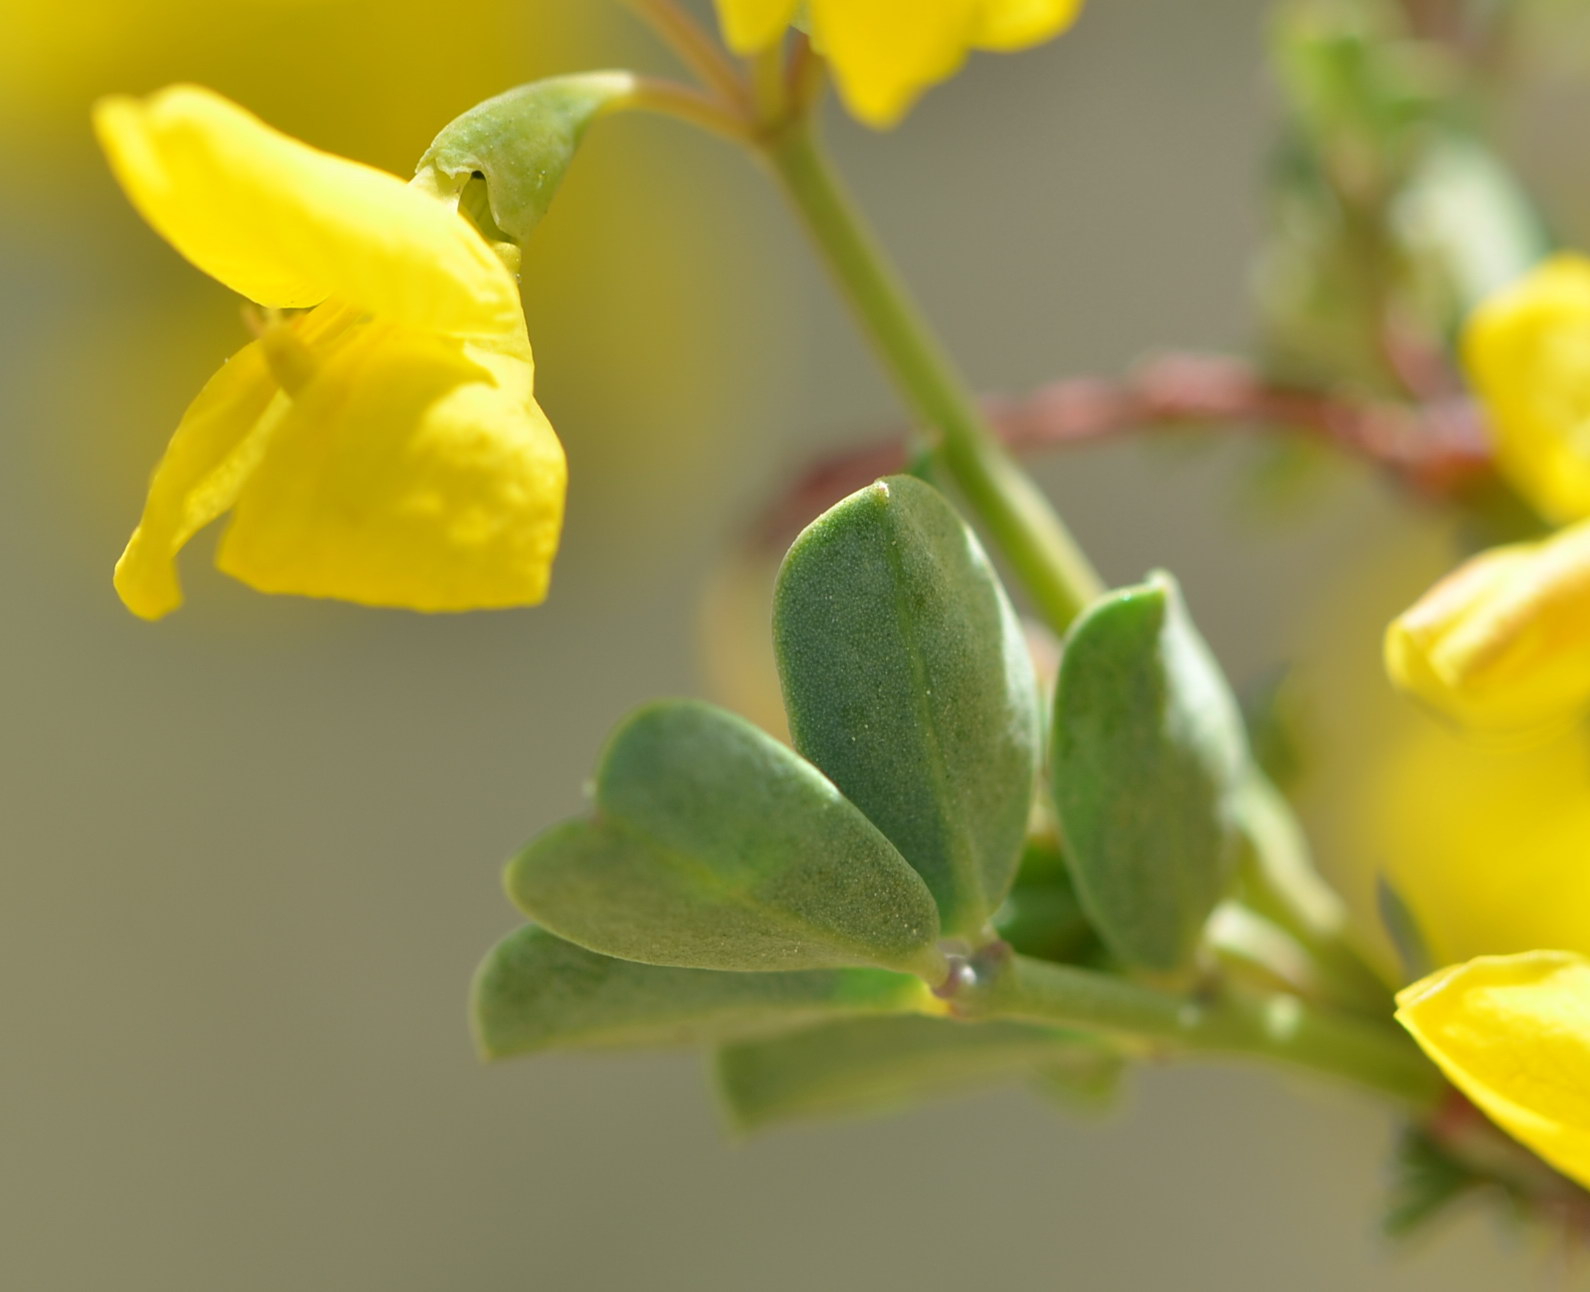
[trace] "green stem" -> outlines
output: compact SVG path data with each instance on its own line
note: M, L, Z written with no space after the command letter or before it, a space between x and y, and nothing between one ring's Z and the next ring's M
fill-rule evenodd
M876 240L857 213L822 150L810 119L796 118L768 135L764 150L833 275L905 399L924 426L936 431L935 452L1022 582L1044 619L1059 633L1103 590L1102 582L1044 496L999 443L958 371L926 323Z
M1344 1081L1427 1111L1447 1089L1442 1077L1409 1038L1385 1024L1323 1012L1287 995L1254 999L1227 997L1207 1001L1176 996L1106 974L1013 955L988 966L986 979L970 989L963 1011L973 1017L1005 1019L1088 1030L1159 1043L1177 1051L1259 1058Z

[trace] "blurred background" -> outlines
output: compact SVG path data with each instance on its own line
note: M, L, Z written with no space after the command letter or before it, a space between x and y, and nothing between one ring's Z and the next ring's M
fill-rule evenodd
M109 570L137 515L147 474L185 403L243 336L237 300L184 264L134 217L97 160L85 114L95 94L202 81L310 142L405 173L438 127L478 99L536 75L609 64L667 69L667 59L610 0L237 0L233 4L7 1L0 70L0 583L7 607L0 656L0 1285L35 1292L620 1288L737 1290L1086 1287L1099 1291L1568 1288L1584 1267L1477 1212L1396 1253L1375 1232L1390 1121L1352 1097L1243 1070L1148 1072L1106 1119L1075 1121L1015 1089L872 1122L813 1126L730 1143L692 1056L553 1058L483 1069L472 1056L463 1003L474 964L519 919L499 891L500 862L531 834L572 811L610 725L641 699L713 690L700 650L703 593L720 584L722 553L815 455L898 427L899 414L767 183L726 146L665 121L621 119L595 131L525 266L541 395L572 458L570 522L550 602L534 611L435 618L260 596L211 572L203 538L183 561L188 605L158 626L135 621L114 599ZM980 58L888 137L834 121L841 162L979 387L1016 393L1060 375L1116 372L1157 348L1242 349L1251 339L1250 259L1264 216L1258 180L1275 133L1262 0L1094 0L1072 36L1019 58ZM1249 684L1329 640L1372 677L1380 623L1448 562L1447 525L1356 466L1327 463L1284 508L1256 486L1270 450L1234 438L1091 447L1044 461L1040 475L1112 582L1171 564L1232 677ZM1567 63L1516 109L1519 144L1568 234L1590 214L1579 144L1549 131L1584 104Z

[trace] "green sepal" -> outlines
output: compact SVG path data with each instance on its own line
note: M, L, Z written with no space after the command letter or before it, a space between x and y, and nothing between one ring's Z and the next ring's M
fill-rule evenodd
M927 887L880 832L812 766L744 719L696 701L663 701L638 710L614 734L597 773L594 819L566 822L538 838L507 867L507 892L527 915L560 937L601 954L657 965L751 972L872 966L935 977L943 974L937 913Z
M1232 883L1240 854L1239 800L1250 771L1241 714L1212 656L1188 616L1172 577L1158 573L1143 584L1106 595L1074 624L1064 648L1056 689L1051 770L1065 853L1088 917L1111 951L1129 966L1167 973L1187 968L1193 958L1203 926Z
M462 186L476 172L484 176L492 219L501 232L521 246L544 217L591 121L601 112L634 93L637 78L630 72L610 71L559 76L529 83L484 101L455 119L438 134L415 168L417 173L430 169Z
M720 1100L735 1130L751 1132L792 1120L877 1113L982 1086L1031 1079L1048 1068L1065 1065L1077 1049L1095 1050L1098 1043L1074 1033L1007 1022L968 1023L945 1018L917 1016L840 1021L764 1040L729 1045L718 1051L715 1068Z
M774 638L792 740L885 834L925 880L937 900L945 934L976 939L1010 888L1020 858L1041 752L1041 728L1036 680L1019 623L977 539L937 491L912 477L896 476L875 483L837 504L800 534L784 561L775 597Z
M498 1059L540 1051L621 1047L651 1047L714 1043L809 1025L837 1017L915 1012L929 996L924 985L914 977L869 968L749 974L651 966L597 955L530 924L508 935L493 948L477 971L471 993L471 1019L478 1049L485 1059Z

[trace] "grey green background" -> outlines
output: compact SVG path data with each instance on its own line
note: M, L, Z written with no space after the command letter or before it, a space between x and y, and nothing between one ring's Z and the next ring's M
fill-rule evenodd
M602 425L596 382L625 382L626 355L559 374L560 319L535 318L544 399L567 437L576 475L569 534L552 601L536 611L437 620L259 598L188 562L190 606L155 628L131 619L113 599L107 573L138 503L142 467L107 491L83 488L85 465L114 432L52 415L95 371L90 347L68 371L41 366L39 336L72 333L76 303L149 275L147 244L105 184L91 193L136 263L112 272L0 237L0 594L0 1286L31 1292L204 1292L654 1289L658 1292L1086 1288L1096 1292L1567 1288L1576 1268L1475 1215L1396 1255L1373 1232L1389 1121L1350 1097L1247 1071L1147 1071L1114 1118L1082 1124L1013 1089L876 1122L795 1129L742 1145L726 1140L693 1056L560 1058L481 1069L463 1022L466 982L481 953L517 920L499 890L499 863L531 833L575 809L605 732L629 706L658 694L703 694L695 609L715 551L819 445L893 424L898 414L774 197L728 150L657 124L624 124L593 148L672 149L668 180L725 195L714 234L740 269L691 308L730 310L743 351L722 358L732 395L704 413L711 454L616 499L581 469L669 427ZM1020 59L982 58L888 138L837 129L843 164L980 386L1015 391L1067 372L1113 371L1156 346L1240 346L1247 332L1246 259L1259 227L1256 170L1270 127L1257 0L1095 0L1074 36ZM1044 466L1045 481L1113 581L1172 564L1223 662L1251 679L1285 656L1299 609L1339 570L1402 532L1381 489L1348 472L1283 526L1244 501L1256 454L1241 445L1198 452L1130 447L1073 454ZM212 359L198 356L181 375L115 380L143 460Z

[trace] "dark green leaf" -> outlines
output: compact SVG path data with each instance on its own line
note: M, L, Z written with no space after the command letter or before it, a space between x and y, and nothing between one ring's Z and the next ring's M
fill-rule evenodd
M1437 966L1419 921L1397 887L1385 874L1376 875L1376 898L1380 920L1398 956L1403 982L1414 982L1432 973Z
M1065 1062L1078 1047L1092 1050L1096 1043L1067 1032L1004 1022L969 1023L940 1018L918 1016L841 1021L766 1040L730 1045L719 1051L717 1066L719 1090L732 1124L746 1132L790 1120L883 1111L970 1088L1031 1077L1046 1065Z
M1127 964L1168 973L1188 966L1207 918L1232 882L1240 848L1237 802L1249 772L1241 715L1214 661L1187 615L1174 580L1158 573L1145 584L1110 594L1090 608L1075 624L1065 645L1056 691L1052 776L1065 849L1084 907L1108 947Z
M877 483L842 501L804 531L786 558L776 593L774 634L793 741L883 831L926 881L938 902L945 933L975 938L1009 889L1020 856L1040 753L1040 722L1035 678L1019 624L975 537L937 491L917 480L898 476Z
M472 992L472 1020L480 1052L491 1060L542 1050L629 1046L657 1046L717 1042L802 1026L841 1016L911 1012L923 1001L926 989L917 978L869 968L750 974L651 966L605 957L570 944L533 925L509 934L491 951L477 973Z
M444 128L418 163L417 172L428 168L460 181L475 173L484 174L492 219L500 231L521 245L545 214L591 121L603 108L633 92L636 78L628 72L597 72L549 78L512 89L474 107Z
M1383 1230L1389 1237L1400 1240L1413 1236L1449 1210L1450 1206L1484 1183L1476 1174L1449 1154L1422 1129L1410 1127L1404 1133L1394 1158L1392 1187L1382 1219Z
M933 977L942 971L936 910L927 888L884 837L814 768L754 726L720 709L694 701L668 701L640 709L614 735L597 775L595 819L565 823L539 838L507 868L508 893L532 919L563 938L602 954L646 963L705 969L763 971L874 965Z

